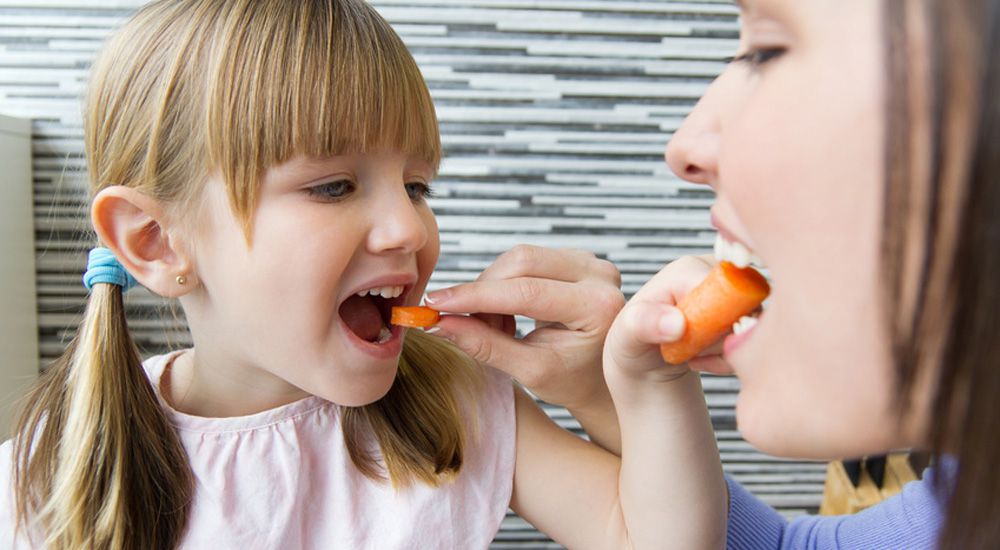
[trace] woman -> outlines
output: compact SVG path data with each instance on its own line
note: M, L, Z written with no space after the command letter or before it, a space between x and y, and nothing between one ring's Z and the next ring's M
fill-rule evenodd
M716 190L713 220L722 237L721 260L747 251L763 259L772 277L773 292L764 313L740 334L683 367L665 366L655 344L675 339L684 331L684 319L672 305L703 277L712 261L686 258L659 272L628 304L613 325L605 349L605 371L615 402L629 398L618 386L638 376L668 392L695 371L734 372L742 382L736 416L744 437L762 450L780 456L824 459L859 456L901 448L928 448L938 455L937 467L898 496L855 516L784 520L730 479L729 546L751 548L1000 548L1000 440L993 429L1000 383L1000 291L1000 134L1000 2L993 0L930 1L871 0L742 0L741 53L713 85L669 144L666 159L677 175ZM689 464L676 472L685 483L707 457L677 450ZM672 417L664 429L684 425Z

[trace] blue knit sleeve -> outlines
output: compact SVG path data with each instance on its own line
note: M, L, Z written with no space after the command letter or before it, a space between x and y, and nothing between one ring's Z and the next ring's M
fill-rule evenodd
M840 516L801 516L789 522L768 505L759 500L732 478L727 476L730 498L727 548L734 550L794 549L821 550L850 549L934 549L944 514L944 503L935 490L935 468L926 470L922 480L908 483L901 493L857 514Z

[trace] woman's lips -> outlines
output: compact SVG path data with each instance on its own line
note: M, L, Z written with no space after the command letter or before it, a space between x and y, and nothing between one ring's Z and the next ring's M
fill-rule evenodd
M762 312L757 320L751 323L745 323L741 320L742 327L725 338L723 344L723 357L728 360L732 354L748 340L756 329L759 322L759 318L763 316ZM743 319L753 319L750 316Z
M723 236L728 242L741 242L729 228L722 222L720 217L713 211L710 212L710 222L712 226L716 228L717 232Z

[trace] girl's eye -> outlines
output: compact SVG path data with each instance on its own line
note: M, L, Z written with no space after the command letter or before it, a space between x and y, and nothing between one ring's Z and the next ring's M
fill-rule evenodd
M407 193L411 200L417 201L418 200L422 200L433 197L434 193L429 184L422 182L413 182L405 184Z
M782 55L786 52L785 48L776 47L774 48L767 48L753 49L741 55L732 58L730 62L739 63L743 63L748 65L752 68L758 68L770 61L774 60Z
M307 188L308 195L322 200L333 201L343 199L353 191L355 187L354 183L348 180L339 180L337 181L323 183Z

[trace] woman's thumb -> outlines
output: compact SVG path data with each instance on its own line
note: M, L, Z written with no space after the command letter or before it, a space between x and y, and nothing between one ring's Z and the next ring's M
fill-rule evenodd
M532 365L532 358L527 355L530 351L513 337L483 321L472 316L448 315L442 317L438 325L426 331L430 334L446 339L479 363L504 371L516 378L523 373L514 371L525 365Z

